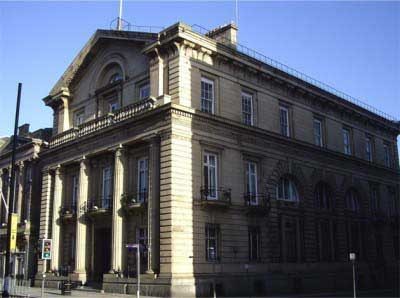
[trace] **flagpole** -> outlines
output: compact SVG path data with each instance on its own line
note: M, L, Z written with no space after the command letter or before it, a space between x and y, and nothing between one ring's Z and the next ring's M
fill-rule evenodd
M119 15L117 25L117 30L122 30L122 10L123 6L122 8L123 5L122 4L123 0L119 0Z

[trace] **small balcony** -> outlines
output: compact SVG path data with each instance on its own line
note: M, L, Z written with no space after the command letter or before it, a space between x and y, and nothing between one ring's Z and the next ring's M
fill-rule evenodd
M76 218L77 208L76 204L74 203L64 203L60 208L60 209L59 213L62 220L65 221L69 221L75 218Z
M244 197L244 201L245 205L247 208L247 213L264 215L265 214L270 210L270 203L268 195L267 195L263 193L245 193L243 197Z
M121 204L124 210L129 213L133 213L136 211L140 211L144 210L146 205L147 205L148 194L147 190L144 190L144 191L132 193L126 193L122 194L121 200Z
M220 207L225 208L230 206L231 204L231 189L225 188L209 188L203 187L200 189L201 199L201 205L205 207Z
M112 207L112 197L110 196L111 197L103 198L103 197L91 199L87 201L85 205L83 207L86 214L90 217L95 217L103 215L107 215L111 213Z

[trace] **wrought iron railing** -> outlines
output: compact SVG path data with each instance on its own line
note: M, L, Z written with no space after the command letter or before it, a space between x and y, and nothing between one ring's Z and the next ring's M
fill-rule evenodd
M83 207L85 212L92 212L101 211L103 210L107 211L112 209L112 197L110 196L106 198L100 197L101 198L97 198L89 199Z
M87 122L56 135L51 139L49 144L50 148L53 148L63 144L79 138L90 134L108 127L112 125L133 117L154 107L154 102L155 102L153 98L148 98L135 103L134 103L122 108L114 113L110 113L100 117Z
M128 207L135 204L146 203L148 198L148 194L147 190L142 190L144 191L131 193L126 193L122 194L121 198L121 202L122 206L127 207Z
M210 202L219 202L229 204L231 203L231 189L225 188L219 187L221 188L215 188L201 187L200 191L201 197L201 201Z
M270 202L269 203L269 198L266 194L262 193L246 193L245 192L244 197L245 206L257 208L269 208Z
M392 121L399 121L396 118L374 107L339 90L309 76L286 65L264 55L254 50L239 43L235 42L234 45L235 48L239 53L257 60L297 78L332 94L344 100L361 107L387 120ZM192 31L205 36L211 31L194 23L191 27ZM226 42L220 45L229 47L230 46L225 44L231 44L231 41L227 38L218 36L218 42L224 41Z
M59 211L61 216L75 215L77 211L77 207L75 203L71 202L67 202L69 203L65 203L60 207L60 211Z

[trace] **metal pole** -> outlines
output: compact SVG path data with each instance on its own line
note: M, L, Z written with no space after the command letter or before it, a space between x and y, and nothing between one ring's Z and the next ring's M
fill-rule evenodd
M45 258L43 261L43 269L42 278L41 293L41 297L43 298L44 296L45 279L46 275L45 276L46 269L46 265L47 261Z
M351 262L353 263L353 294L354 298L356 298L356 283L355 268L355 261Z
M20 104L22 87L22 83L18 83L18 90L16 108L14 128L13 142L11 164L11 177L9 186L10 190L9 203L9 211L8 215L7 234L6 256L5 273L5 277L3 290L2 297L9 297L10 284L11 272L10 273L11 267L11 229L12 213L14 212L15 202L14 198L15 186L15 165L16 151L18 135L18 127Z
M137 249L137 298L140 298L140 247L138 244Z

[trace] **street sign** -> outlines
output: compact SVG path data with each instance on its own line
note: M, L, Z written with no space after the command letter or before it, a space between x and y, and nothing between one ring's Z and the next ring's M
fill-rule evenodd
M42 242L42 259L45 260L51 260L52 241L52 240L53 239L43 239Z

